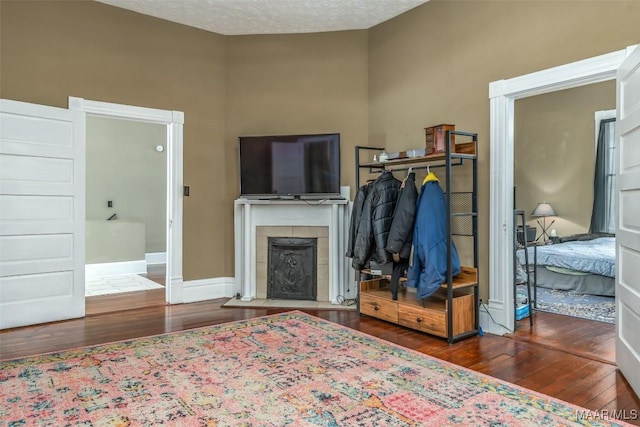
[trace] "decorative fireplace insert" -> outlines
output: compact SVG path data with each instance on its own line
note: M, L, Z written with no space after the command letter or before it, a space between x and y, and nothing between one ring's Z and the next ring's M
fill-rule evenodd
M275 237L268 237L268 274L267 299L317 300L317 238Z

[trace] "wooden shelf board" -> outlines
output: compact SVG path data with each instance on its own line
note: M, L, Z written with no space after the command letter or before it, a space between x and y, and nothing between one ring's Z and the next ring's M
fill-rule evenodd
M452 289L457 289L472 286L478 285L478 277L477 268L472 267L468 267L462 266L459 274L453 277ZM447 289L447 284L445 282L440 288Z
M371 168L387 168L389 167L432 162L446 160L446 155L441 153L423 156L402 158L389 160L385 162L372 162L362 163L358 166L362 168L370 167ZM476 157L476 155L472 153L451 153L451 158L455 159L460 158L465 159L472 159Z
M452 286L453 289L458 289L466 287L474 286L478 284L478 277L477 268L473 267L462 266L461 271L458 275L454 276ZM374 278L384 278L390 280L391 276L389 275L373 275ZM447 288L447 283L443 283L441 286L442 290ZM370 270L362 270L363 273L371 275ZM406 277L400 278L400 283L406 282Z

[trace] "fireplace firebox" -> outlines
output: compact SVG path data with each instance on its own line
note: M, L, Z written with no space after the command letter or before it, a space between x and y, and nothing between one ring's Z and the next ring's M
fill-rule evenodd
M268 259L267 264L268 272L267 299L317 300L317 238L278 237L268 237Z

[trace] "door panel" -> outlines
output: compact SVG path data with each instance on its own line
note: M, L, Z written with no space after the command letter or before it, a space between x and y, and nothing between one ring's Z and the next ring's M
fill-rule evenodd
M85 157L84 153L85 124L84 113L76 111L0 99L0 329L84 316L84 265Z
M0 212L5 223L10 223L14 226L19 225L14 222L25 221L40 221L57 222L56 227L54 231L63 231L59 228L63 227L68 232L72 232L71 228L74 218L73 216L74 200L72 196L52 196L10 195L0 195ZM47 210L41 210L40 207L47 203Z
M616 236L616 313L617 317L616 328L616 361L619 368L637 395L640 395L640 327L640 214L640 140L640 48L636 48L620 67L617 76L617 112L618 122L616 126L618 172L617 176L618 204L618 222Z
M50 271L73 269L74 260L73 241L73 234L52 234L50 235L30 235L0 236L0 270L3 276L9 276L33 273L42 273Z
M56 233L64 233L73 234L76 226L74 198L70 196L59 197L55 196L34 196L0 195L0 236L17 235L32 235ZM42 205L47 205L47 209L41 209Z
M623 268L619 274L619 281L624 284L632 284L640 275L640 253L622 245L618 254L620 264ZM630 289L630 286L621 286L621 296L625 296L624 300L627 301L633 300L638 298L637 294L634 299L633 293ZM639 338L640 334L638 334Z
M67 159L32 157L21 155L7 155L0 157L0 182L2 182L2 190L13 193L41 194L42 192L57 194L64 193L69 193L73 185L73 161Z
M74 126L72 122L68 121L60 121L58 117L51 117L49 109L55 107L40 106L29 104L34 107L25 115L18 111L14 114L10 111L3 112L3 114L0 118L0 124L2 128L2 136L7 148L8 152L16 151L19 152L30 147L44 145L48 150L60 147L65 147L69 149L73 149L73 138Z
M627 231L640 231L640 190L628 190L620 193L621 226ZM621 239L630 238L635 238L634 234L622 236Z
M11 276L0 278L0 287L3 291L3 303L18 303L45 298L56 297L60 297L67 298L73 291L72 287L73 275L71 271L61 272L27 275Z
M621 156L620 161L620 168L625 174L631 172L640 170L640 130L636 128L627 130L628 133L621 137L619 142ZM640 114L639 112L635 114Z

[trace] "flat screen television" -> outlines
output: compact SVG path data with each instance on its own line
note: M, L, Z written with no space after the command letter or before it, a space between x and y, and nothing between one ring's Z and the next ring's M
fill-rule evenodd
M263 197L267 198L288 197L331 197L340 195L340 133L335 133L322 134L255 136L239 136L240 195L247 197Z

